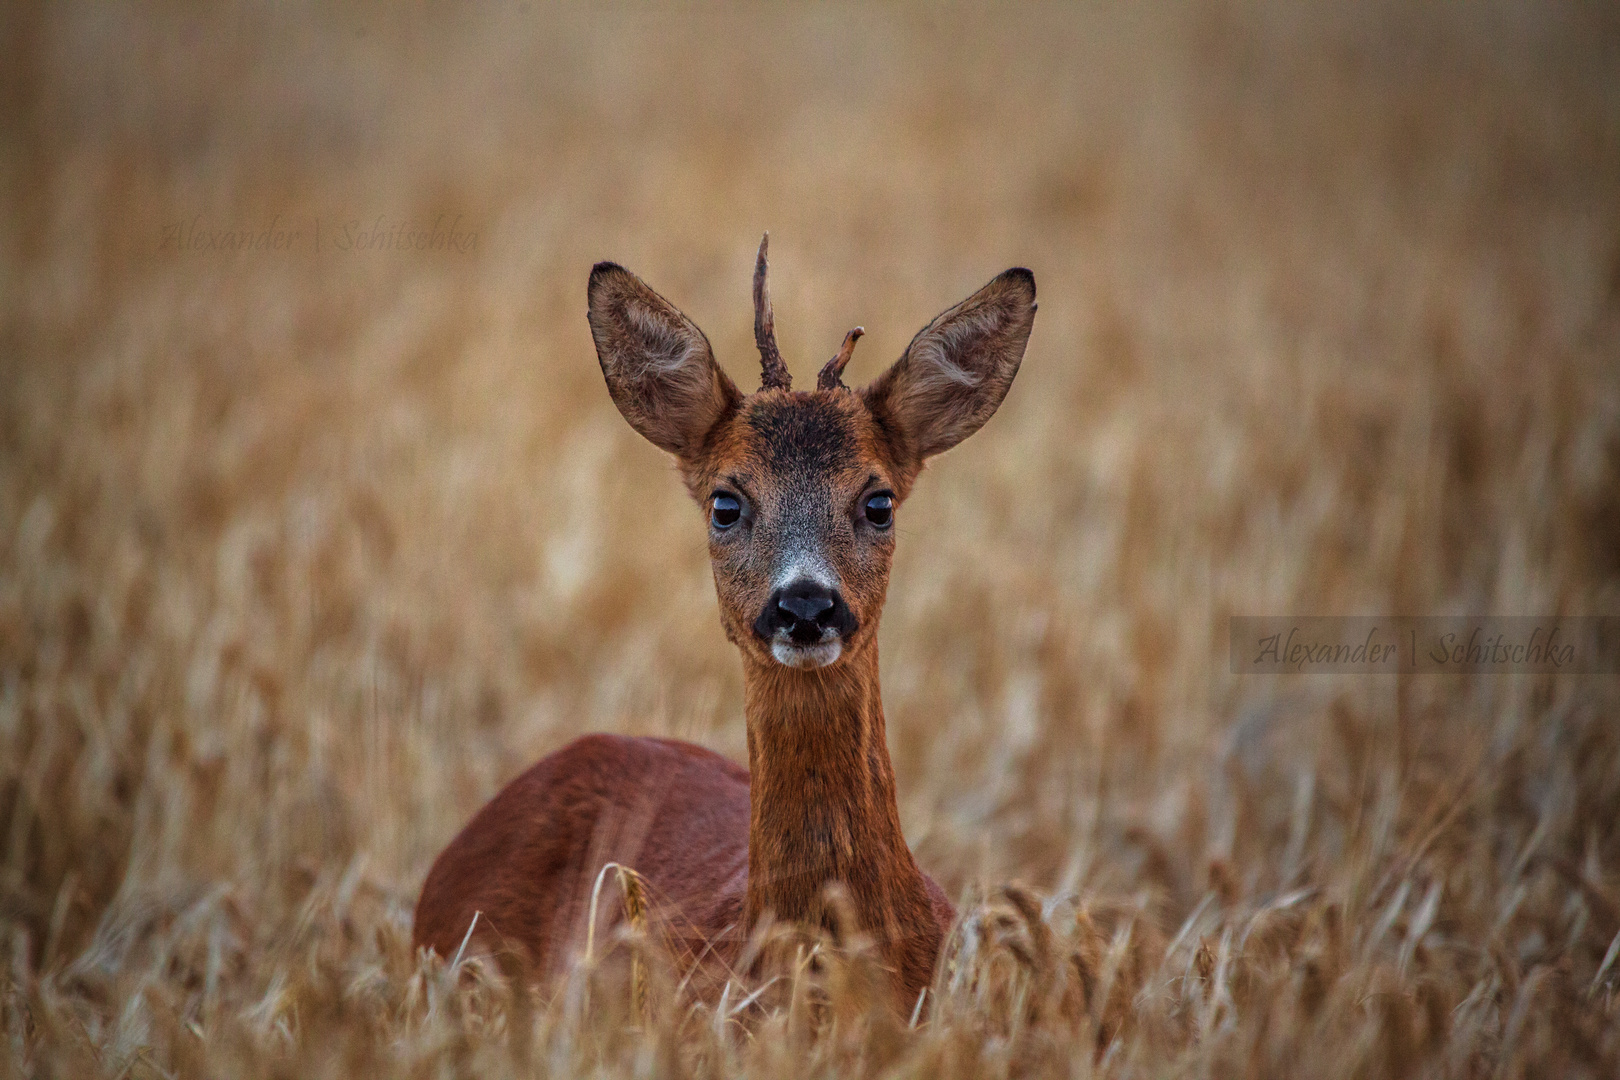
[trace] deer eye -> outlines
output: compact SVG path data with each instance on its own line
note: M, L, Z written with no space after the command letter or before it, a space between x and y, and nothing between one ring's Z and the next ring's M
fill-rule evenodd
M887 529L892 522L893 512L893 497L888 493L877 493L868 497L864 506L864 513L868 522L880 529Z
M741 506L739 500L730 494L720 493L714 496L712 501L711 518L712 524L719 529L728 529L735 525L740 518L741 512Z

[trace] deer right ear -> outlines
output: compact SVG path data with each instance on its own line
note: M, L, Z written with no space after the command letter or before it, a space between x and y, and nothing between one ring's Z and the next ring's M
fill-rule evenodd
M1034 277L1028 269L1014 268L1002 273L963 302L942 313L916 335L900 359L859 393L882 424L896 435L901 452L919 464L925 459L956 445L982 427L1003 401L1019 368L1033 324L1036 307Z
M694 455L717 422L741 399L736 386L715 362L708 340L693 322L631 272L614 263L602 262L593 267L588 286L589 320L599 360L612 399L632 428L657 446L681 458Z

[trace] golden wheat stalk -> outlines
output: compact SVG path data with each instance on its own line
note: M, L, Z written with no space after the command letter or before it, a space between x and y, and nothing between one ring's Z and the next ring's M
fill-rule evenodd
M645 939L647 905L641 877L635 871L615 863L618 880L623 896L626 919L638 937ZM648 981L645 963L639 943L631 952L631 990L632 1006L636 1016L647 1022Z
M609 872L614 872L622 893L626 921L638 937L645 937L647 907L645 883L635 870L616 862L606 862L593 883L589 908L583 964L587 967L594 961L597 917L601 888ZM633 1009L640 1018L646 1020L647 990L648 979L644 960L638 947L631 950L631 992Z

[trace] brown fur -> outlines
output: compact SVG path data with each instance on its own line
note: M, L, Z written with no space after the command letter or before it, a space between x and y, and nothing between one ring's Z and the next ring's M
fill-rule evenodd
M768 386L745 398L715 364L708 342L686 317L627 270L600 263L590 275L590 322L611 396L635 430L676 456L687 488L707 513L717 492L738 498L745 515L733 528L710 528L711 558L724 631L743 654L750 771L699 748L670 740L589 736L531 767L482 809L437 860L424 885L416 914L415 941L448 956L456 952L478 912L478 947L504 947L543 974L557 972L583 944L591 887L608 861L632 866L645 878L657 915L689 962L704 952L727 965L762 918L826 925L828 885L842 885L850 912L895 976L897 1002L908 1008L930 980L954 911L939 887L919 869L902 835L879 688L877 634L893 554L894 532L861 516L874 492L891 493L897 511L927 457L955 445L983 425L1004 397L1021 360L1035 310L1033 277L1025 270L1010 270L921 330L896 365L858 393L825 379L815 393L791 391L762 346ZM833 579L851 618L835 661L806 670L779 660L755 620L806 551ZM762 244L755 294L767 297Z

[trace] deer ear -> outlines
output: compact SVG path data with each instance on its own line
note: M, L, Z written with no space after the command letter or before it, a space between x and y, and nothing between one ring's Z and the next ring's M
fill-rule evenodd
M603 261L592 269L588 289L588 316L600 364L612 399L631 427L657 446L682 458L694 455L715 425L741 398L736 386L715 362L709 342L694 323L632 273L615 264Z
M881 423L898 436L902 451L917 462L955 446L985 424L1002 402L1019 368L1032 327L1036 307L1034 277L1028 269L1008 269L963 302L942 313L916 335L900 359L859 393Z

